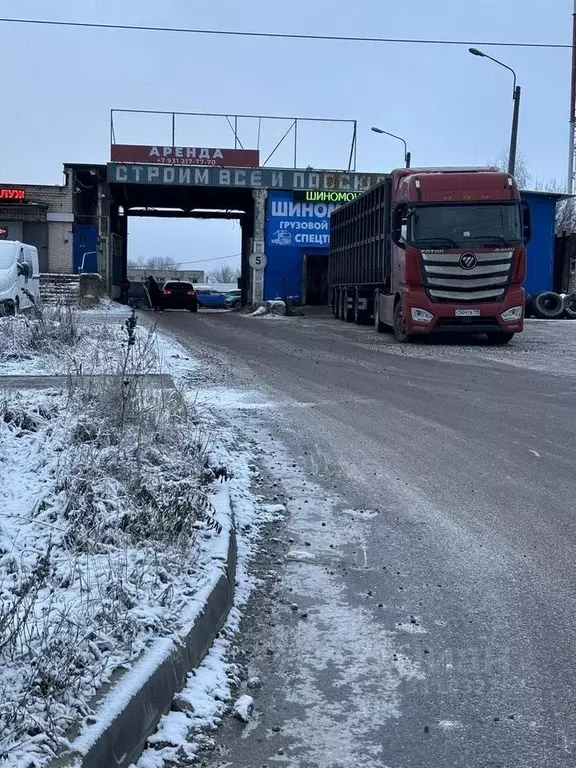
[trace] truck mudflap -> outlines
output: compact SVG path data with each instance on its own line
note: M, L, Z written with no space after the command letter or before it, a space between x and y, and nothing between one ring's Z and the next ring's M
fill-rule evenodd
M424 291L405 291L403 298L403 306L407 333L423 335L435 332L460 333L490 333L494 332L517 333L523 331L525 296L524 289L520 287L512 287L501 302L472 304L468 303L453 304L449 303L432 303Z

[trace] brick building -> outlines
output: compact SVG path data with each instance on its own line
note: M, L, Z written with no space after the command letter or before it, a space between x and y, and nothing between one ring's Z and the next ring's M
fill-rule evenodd
M72 272L72 267L74 214L73 209L73 192L71 178L69 174L62 186L52 185L12 184L0 185L0 225L3 239L18 240L34 245L38 249L41 272Z

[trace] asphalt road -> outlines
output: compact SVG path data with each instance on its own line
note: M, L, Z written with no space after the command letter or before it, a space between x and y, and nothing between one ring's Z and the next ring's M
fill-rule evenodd
M247 768L281 764L291 768L558 768L576 765L576 602L575 598L576 476L574 457L576 374L576 324L534 324L505 350L463 345L399 347L388 337L323 316L277 320L257 320L230 314L163 314L159 324L202 357L216 386L235 387L239 395L221 400L223 412L256 446L266 473L264 490L287 502L289 516L259 568L267 584L250 607L242 634L249 672L262 678L253 721L246 727L230 719L216 737L218 750L205 758L207 765Z

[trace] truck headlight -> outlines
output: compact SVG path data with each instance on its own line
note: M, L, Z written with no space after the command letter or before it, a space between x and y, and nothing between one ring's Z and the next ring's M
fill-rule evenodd
M423 323L429 323L434 319L434 315L426 310L419 308L411 307L411 317L413 321Z
M506 322L511 322L520 320L523 316L523 306L517 306L512 308L511 308L501 314L502 320Z

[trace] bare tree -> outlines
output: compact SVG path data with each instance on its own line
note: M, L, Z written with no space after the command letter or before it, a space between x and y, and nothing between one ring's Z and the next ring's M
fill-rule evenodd
M520 189L529 189L532 179L526 157L522 152L517 152L514 177ZM495 162L490 164L495 167L504 172L507 172L508 168L508 150L502 150Z
M557 203L556 212L556 234L570 234L576 232L576 207L572 198L561 200ZM531 186L533 190L558 194L564 194L568 191L566 183L555 178L543 179L535 177L532 181Z
M554 193L555 194L563 194L567 192L566 183L555 178L541 178L532 176L526 158L522 153L518 153L516 164L515 178L520 189ZM556 209L556 234L576 232L576 206L573 199L558 201ZM503 151L493 165L504 171L507 170L508 158L507 152Z
M210 283L235 283L240 276L241 273L239 268L228 265L223 265L212 271L207 274L207 281Z
M179 269L182 264L171 257L161 256L151 256L139 260L135 259L130 259L128 262L128 267L131 268L152 270L169 269Z

